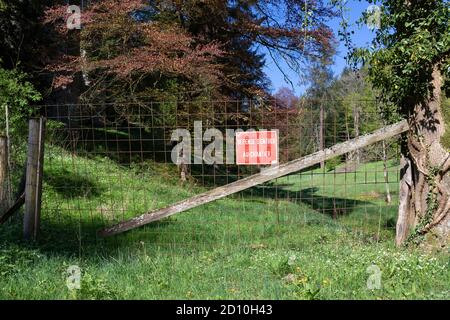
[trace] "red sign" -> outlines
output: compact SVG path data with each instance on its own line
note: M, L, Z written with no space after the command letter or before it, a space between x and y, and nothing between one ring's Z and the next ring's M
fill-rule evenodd
M239 132L236 133L236 163L239 165L270 165L278 163L278 132L274 130L270 131L261 131Z

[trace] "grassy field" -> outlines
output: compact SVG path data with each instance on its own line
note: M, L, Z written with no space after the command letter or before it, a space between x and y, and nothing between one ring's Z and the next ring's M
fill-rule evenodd
M390 186L393 193L393 205L385 205L382 163L371 163L361 166L356 173L338 174L332 172L325 174L318 169L279 179L274 183L210 204L113 238L98 239L94 232L104 226L171 203L202 191L202 187L192 183L182 184L177 180L175 168L150 162L130 167L121 166L107 158L86 158L74 156L56 147L49 147L46 155L42 233L39 243L32 245L21 242L20 215L0 229L0 299L429 299L450 298L450 278L449 257L447 253L427 254L413 248L397 249L393 244L397 195L397 166L390 162ZM81 290L70 291L66 285L67 267L78 264L82 271ZM367 284L372 264L381 270L381 289L368 289Z

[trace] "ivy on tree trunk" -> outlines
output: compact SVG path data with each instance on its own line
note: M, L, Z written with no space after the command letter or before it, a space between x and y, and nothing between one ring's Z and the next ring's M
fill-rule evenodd
M381 5L381 15L372 48L355 49L352 56L354 63L363 62L369 66L369 77L374 87L380 91L382 100L395 105L399 116L408 120L411 129L403 138L401 144L401 176L399 196L399 208L396 235L396 245L416 243L429 244L435 248L448 247L450 232L450 152L443 145L446 130L442 107L444 94L450 92L450 2L443 0L413 1L403 0L383 0L376 3Z
M450 153L440 144L446 130L441 108L442 104L441 97L442 77L439 69L436 65L433 72L432 81L433 91L429 98L415 105L409 119L411 130L407 135L402 146L402 176L400 190L400 198L399 215L397 225L396 244L401 244L419 240L426 235L429 240L433 240L437 246L447 246L449 236L450 184Z

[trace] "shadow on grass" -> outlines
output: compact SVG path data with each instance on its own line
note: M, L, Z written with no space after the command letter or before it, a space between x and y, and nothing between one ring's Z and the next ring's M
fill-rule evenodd
M295 191L286 188L292 185L286 184L279 184L269 183L262 186L255 187L244 192L244 194L255 197L268 198L272 199L285 200L297 203L301 202L309 206L314 210L320 213L328 215L334 218L338 218L340 216L348 215L357 209L364 206L373 205L373 204L367 201L357 200L345 198L333 197L329 197L317 194L319 188L315 187L307 188Z
M122 235L106 238L97 237L97 231L107 226L100 217L88 220L84 217L81 221L74 217L56 217L44 216L41 221L41 225L40 234L36 242L22 240L22 226L21 221L17 220L0 226L0 242L3 246L12 245L19 245L31 249L38 249L40 253L50 256L54 255L72 258L101 259L102 257L115 256L121 251L128 250L132 251L138 249L142 244L141 240L145 240L145 243L156 244L158 233L164 233L163 229L171 224L170 220L165 220L145 226L145 231L141 230L137 232L129 232ZM155 230L150 233L149 230Z
M85 176L83 176L73 172L71 172L64 168L54 167L49 170L45 170L44 175L44 181L55 191L59 194L65 199L78 198L84 197L85 198L92 198L100 196L103 191L101 187L97 183Z
M75 210L54 212L43 212L42 227L39 241L33 245L43 253L50 255L61 255L69 257L79 257L95 259L111 255L115 256L119 251L131 251L140 250L143 243L158 249L161 242L175 248L183 249L187 243L190 247L212 246L220 244L221 236L215 232L201 232L201 228L206 228L205 224L195 226L191 223L180 222L175 223L177 218L173 217L155 222L137 230L109 238L101 238L97 237L97 231L118 222L102 215L89 213L88 211L79 212ZM367 201L322 196L318 194L319 188L310 188L294 191L287 189L292 185L268 183L242 192L246 199L250 200L255 198L262 201L278 199L291 202L296 204L303 203L320 213L337 218L351 213L355 210L364 206L373 204ZM104 191L89 179L70 172L63 167L55 171L46 172L46 182L65 198L82 197L90 198L100 197ZM0 227L0 241L25 243L21 241L21 224L19 220L18 223ZM299 206L299 215L301 212L301 206Z
M128 164L150 160L157 162L166 163L170 161L171 151L171 146L170 141L166 141L167 131L163 128L156 128L152 130L148 130L131 124L126 124L127 129L98 127L96 128L82 127L74 129L62 129L57 132L57 139L50 139L50 143L61 147L81 157L91 158L97 155L101 155L121 164Z

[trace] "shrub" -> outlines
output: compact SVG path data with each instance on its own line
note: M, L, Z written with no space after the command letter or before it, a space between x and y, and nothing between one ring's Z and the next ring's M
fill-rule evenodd
M335 157L325 162L325 167L326 171L331 171L333 170L342 163L341 157Z

